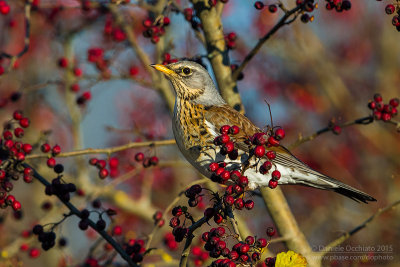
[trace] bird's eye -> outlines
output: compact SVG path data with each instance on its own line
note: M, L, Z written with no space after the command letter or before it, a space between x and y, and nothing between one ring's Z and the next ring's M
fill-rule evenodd
M182 73L186 75L188 75L192 73L191 69L187 67L186 67L182 69Z

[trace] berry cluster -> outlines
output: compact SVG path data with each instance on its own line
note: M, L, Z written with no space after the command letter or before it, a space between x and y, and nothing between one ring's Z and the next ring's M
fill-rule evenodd
M394 117L398 114L397 108L399 104L399 100L398 98L394 98L390 100L388 104L384 104L382 96L379 94L375 94L373 100L369 101L368 106L373 112L373 115L375 120L381 120L385 122L389 121Z
M333 10L333 9L337 11L338 12L347 11L351 9L351 1L349 0L324 0L327 2L326 5L326 9L329 10Z
M77 98L76 103L79 105L84 105L87 101L91 99L91 94L89 91L85 91ZM63 57L58 60L58 66L61 68L65 69L69 67L69 63L67 58ZM81 68L75 66L75 67L72 68L72 72L75 78L75 79L79 79L82 75L83 73ZM69 88L72 92L77 93L80 91L80 86L78 82L76 81Z
M106 167L107 165L107 161L103 159L93 158L89 159L89 164L98 168L99 172L98 174L99 178L104 179L109 176L113 178L117 177L119 173L118 166L119 168L119 161L116 157L112 157L108 159L108 165L110 170L109 171Z
M130 239L125 245L125 251L131 258L133 262L137 263L142 261L143 260L143 256L146 252L145 245L144 241L140 239Z
M165 65L172 63L174 63L178 61L178 59L173 59L169 53L165 53L163 56L164 60L163 60L162 64Z
M69 201L70 199L70 193L74 193L76 191L76 187L75 184L71 183L65 183L62 179L60 174L59 176L53 179L51 183L45 187L45 194L49 196L54 195L55 195L64 201ZM54 171L59 174L63 171L63 166L60 164L56 164L58 165L54 166Z
M301 7L302 14L300 18L300 20L304 23L311 22L314 20L314 16L307 14L313 12L318 6L318 4L314 3L316 1L312 0L296 0L296 5Z
M10 7L7 2L8 1L2 0L0 0L0 13L3 15L7 15L10 11Z
M169 17L165 16L160 20L155 21L150 18L143 20L143 27L144 25L145 29L143 32L143 36L146 38L150 38L152 43L155 44L159 42L161 35L162 37L165 33L165 27L166 27L170 24L170 20Z
M168 233L165 234L163 240L164 244L169 248L167 249L174 251L178 249L178 242L175 241L175 238L173 234L168 232Z
M395 26L398 31L400 31L400 5L399 1L396 1L396 3L390 4L388 4L385 8L385 10L386 14L391 15L395 13L397 13L393 16L392 21L392 25Z
M43 153L47 153L48 154L47 165L50 168L54 168L56 165L56 161L55 157L59 154L61 153L61 147L58 145L57 144L52 147L47 143L43 143L40 148ZM62 172L61 170L60 174Z
M13 189L13 182L23 177L23 180L27 183L31 183L33 179L32 175L34 171L28 167L23 167L19 164L25 160L25 156L31 152L33 148L31 144L22 142L21 139L24 135L25 131L24 129L29 127L29 119L23 116L22 111L15 111L13 115L13 119L5 124L2 136L0 140L0 208L5 208L10 205L14 211L19 211L21 208L21 203L15 199L13 195L9 194Z
M146 168L150 167L151 166L155 166L157 165L159 161L158 157L155 156L147 157L141 152L137 152L135 156L135 160L138 162L142 162L143 167Z
M81 220L80 220L78 225L80 229L84 231L88 229L90 222L89 218L91 211L87 210L88 209L83 209L80 214L80 216ZM102 217L103 212L101 213L99 213L99 218L96 223L96 227L98 231L101 231L105 229L106 227L106 223L104 219Z
M192 28L195 30L200 30L198 29L202 27L200 20L196 15L193 9L191 8L186 8L183 10L183 14L185 18L185 20L186 20L191 23Z
M191 253L194 257L193 261L195 266L204 266L204 262L209 258L209 254L207 251L201 250L203 249L199 246L193 246Z
M183 206L177 206L172 209L172 215L175 216L171 218L169 225L173 228L172 233L173 237L174 235L175 242L181 242L186 236L188 232L188 228L186 228L183 223L183 226L179 225L181 224L179 217L183 215L186 219L192 219L191 215L187 211L187 207Z
M126 33L119 27L114 25L113 21L111 16L108 16L106 19L104 27L104 33L105 37L111 37L114 41L119 42L126 40Z
M46 251L50 249L55 246L55 244L56 234L52 230L48 232L45 232L42 225L38 224L33 227L32 233L38 236L38 241L41 243L42 249Z
M235 32L231 32L224 36L224 37L227 47L232 50L236 48L236 42L237 36Z
M205 249L209 251L211 250L210 255L212 257L217 258L222 255L225 259L219 259L213 262L211 266L218 267L226 266L233 267L239 265L249 265L253 266L258 263L261 258L262 250L266 247L268 243L265 238L258 238L251 236L246 237L245 241L238 242L233 245L231 249L227 248L226 243L222 240L230 236L225 234L225 229L221 227L216 228L212 228L210 232L206 232L202 235L202 239L206 242ZM267 231L269 237L271 237L271 229L274 231L273 228L268 228Z
M164 226L165 222L165 220L163 218L163 213L161 211L157 211L153 216L154 224L158 226L159 227L160 227Z
M241 187L243 190L249 183L247 177L241 175L241 171L243 174L247 168L255 168L259 167L258 171L262 174L268 174L274 165L273 161L276 157L276 153L273 148L279 146L281 140L285 137L285 133L283 129L277 128L274 133L272 129L266 133L263 132L257 133L250 137L245 141L250 151L246 166L240 166L238 170L227 170L227 165L230 169L230 162L211 163L208 168L212 173L211 180L224 184L229 180L235 182L237 188ZM221 135L215 138L214 143L215 145L220 147L219 153L222 155L228 155L229 159L233 161L237 160L238 156L238 151L235 147L236 137L240 130L238 126L223 125L220 130ZM271 178L268 185L272 189L277 187L281 175L279 171L275 169L271 173ZM254 165L250 165L249 160L254 157L257 163ZM236 189L232 190L235 192Z
M209 0L210 7L211 6L213 7L216 6L218 2L218 0ZM219 2L223 3L224 4L228 3L230 1L228 0L219 0Z
M256 1L254 5L254 7L258 10L263 10L266 5L262 2L260 1ZM268 11L272 13L273 13L277 12L278 6L274 4L267 5L268 7Z

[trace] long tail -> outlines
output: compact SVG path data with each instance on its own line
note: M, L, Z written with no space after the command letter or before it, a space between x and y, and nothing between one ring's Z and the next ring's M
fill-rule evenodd
M320 189L331 190L338 193L350 198L358 202L360 201L364 203L368 203L368 201L377 201L376 199L369 195L357 189L343 183L337 180L321 174L322 175L318 175L318 182L316 183L315 184L314 180L310 181L306 181L302 180L298 182L307 186L318 188Z
M369 195L361 191L330 177L320 173L314 170L290 153L286 148L282 147L287 153L277 153L276 162L281 165L286 167L286 174L291 178L285 184L300 184L320 189L331 190L350 198L358 202L359 201L366 203L369 201L376 201L376 199Z

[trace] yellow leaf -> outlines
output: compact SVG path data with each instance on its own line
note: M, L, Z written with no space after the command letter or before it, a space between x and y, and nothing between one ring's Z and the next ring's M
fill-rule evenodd
M282 252L278 254L276 259L275 266L278 267L305 267L307 266L307 262L305 258L300 254L298 254L292 251L287 251L289 252Z

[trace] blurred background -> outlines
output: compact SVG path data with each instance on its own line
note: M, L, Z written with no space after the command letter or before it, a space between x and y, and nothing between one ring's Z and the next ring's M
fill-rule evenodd
M98 2L65 0L51 1L34 1L30 16L29 51L12 63L4 57L0 62L4 72L0 77L0 118L3 123L10 120L14 111L20 109L32 122L23 139L33 144L35 149L31 154L41 154L39 147L42 143L59 144L64 152L89 148L105 148L133 142L172 139L171 116L164 95L154 88L154 81L114 16L98 7ZM351 10L340 12L326 10L324 1L318 1L319 7L312 12L314 22L303 23L298 19L275 34L243 71L244 78L237 83L247 115L261 128L271 123L266 101L270 104L274 125L282 125L287 135L283 144L289 147L301 136L306 137L327 126L332 119L339 124L370 115L367 105L375 93L380 93L385 103L400 95L400 34L391 23L392 17L385 14L385 6L391 1L352 1ZM367 205L360 204L335 193L297 186L281 186L298 223L313 249L317 251L344 233L354 228L382 208L399 199L400 137L394 125L377 121L367 125L357 125L344 128L339 136L328 132L293 149L293 153L313 168L374 196L379 201ZM152 216L158 210L163 211L187 185L202 178L183 158L175 145L133 149L111 154L119 163L110 170L111 177L100 179L96 168L87 163L91 157L107 159L107 155L88 155L56 159L65 165L65 180L72 182L85 192L85 196L74 196L72 202L80 208L92 208L92 201L99 199L104 207L112 207L119 212L109 226L121 225L126 237L147 239L154 227ZM18 181L12 190L22 205L22 217L18 218L10 209L0 210L1 224L0 247L3 252L0 266L71 266L82 265L98 235L92 231L83 232L77 228L78 218L68 218L56 231L57 235L67 237L68 247L51 249L34 259L19 247L28 243L29 248L40 247L36 239L21 237L21 231L30 229L36 222L51 223L58 222L66 211L57 199L45 195L43 186L38 183L28 184ZM171 20L156 44L143 36L145 19L157 17L159 11L149 11L149 6L157 6L157 1L131 1L116 6L118 14L133 31L141 51L155 64L170 59L206 56L206 51L191 24L172 5L159 9ZM393 210L381 215L365 228L341 245L346 248L373 247L350 255L392 256L366 260L346 260L324 259L323 266L398 266L400 250L399 211ZM235 48L228 53L232 64L239 64L255 44L282 17L282 10L272 14L267 9L255 10L253 1L230 0L223 8L222 19L225 34L236 32ZM24 1L7 1L11 11L0 15L0 51L15 55L24 47ZM158 230L150 246L158 249L144 260L144 266L176 266L183 246L166 242L165 236L169 231L170 212L166 214L166 225ZM250 234L265 237L265 228L273 225L262 199L254 195L255 210L238 212ZM133 158L139 152L159 158L157 167L145 168ZM46 157L27 161L49 180L54 176L46 165ZM275 254L286 250L280 242L270 243L270 252ZM171 1L181 10L192 7L190 1ZM288 8L295 6L294 1L282 1ZM43 203L51 203L52 209L43 209ZM214 190L220 186L205 182ZM204 196L203 202L206 206L210 197ZM196 214L202 215L202 204ZM208 260L199 264L206 267ZM186 204L184 196L179 203Z

